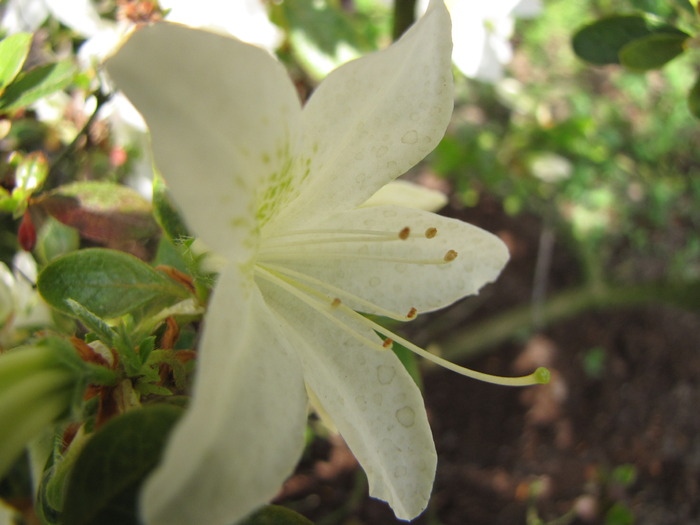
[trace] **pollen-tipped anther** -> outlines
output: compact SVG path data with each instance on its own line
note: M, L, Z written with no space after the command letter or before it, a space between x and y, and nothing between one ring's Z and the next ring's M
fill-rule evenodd
M417 313L417 309L414 307L412 307L409 311L406 316L407 319L413 319L416 317Z
M390 338L385 338L382 345L385 348L391 348L393 344L393 340Z
M410 228L407 226L400 230L399 235L398 233L399 239L404 240L408 239L410 235Z
M450 262L456 259L458 255L458 253L454 250L448 250L444 256L444 261L446 262Z
M332 308L336 308L340 306L342 302L341 299L336 297L332 300L331 305Z
M433 227L429 227L425 232L425 237L429 239L430 239L434 238L437 234L437 228Z

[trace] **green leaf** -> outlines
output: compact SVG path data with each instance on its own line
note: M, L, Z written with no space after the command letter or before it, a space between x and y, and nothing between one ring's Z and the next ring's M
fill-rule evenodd
M25 107L42 98L67 86L71 81L75 72L74 65L68 60L38 67L18 76L14 82L7 87L0 97L0 108L4 111L13 111Z
M688 97L687 101L689 109L696 118L700 119L700 76L699 76L690 91Z
M33 194L42 187L48 173L48 164L46 158L43 153L39 152L31 153L25 156L19 152L13 152L9 157L9 166L14 169L14 187L10 195L7 191L0 192L0 211L12 213L14 218L20 217L26 209L30 198Z
M294 54L307 72L318 81L342 63L359 56L365 51L372 49L354 27L345 13L331 3L320 4L311 0L287 0L281 4L290 28L289 37Z
M655 33L633 41L625 45L619 52L619 58L622 65L630 69L644 71L659 68L685 51L686 36L667 33Z
M37 243L35 253L41 263L46 264L60 256L69 253L78 249L80 242L79 234L75 229L65 225L49 216L40 229L38 233Z
M314 525L311 521L294 511L285 507L274 505L268 505L257 511L240 525Z
M102 319L97 316L78 302L70 298L65 301L69 312L75 317L100 340L110 347L115 345L119 335Z
M582 59L597 65L620 64L620 52L629 43L653 34L670 34L688 39L688 34L650 15L615 15L601 19L583 27L574 36L572 42L574 52Z
M63 510L63 523L74 525L140 525L137 514L137 500L140 487L145 478L158 462L169 433L182 413L182 409L172 405L149 406L128 412L104 425L86 444L76 461L74 469L69 479Z
M100 318L109 319L129 313L155 299L187 298L190 293L184 288L135 257L125 253L112 250L94 248L82 250L59 257L45 267L39 276L37 284L40 293L51 306L66 313L74 313L67 303L67 299L72 299Z
M14 80L21 70L30 49L32 38L32 34L28 33L17 33L6 38L0 41L0 94Z

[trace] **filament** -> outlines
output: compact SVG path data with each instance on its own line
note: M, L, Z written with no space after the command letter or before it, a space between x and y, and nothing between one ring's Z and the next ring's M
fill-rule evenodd
M320 314L364 345L383 351L394 342L398 343L420 356L461 375L489 383L508 386L525 386L549 382L549 371L544 368L539 368L529 375L520 377L506 377L496 376L472 370L455 364L426 351L380 325L361 315L334 298L329 298L316 290L303 284L284 277L268 269L257 265L256 270L258 275L275 285L287 291ZM335 315L339 311L375 332L382 335L384 339L381 345L377 340L372 340L355 330Z

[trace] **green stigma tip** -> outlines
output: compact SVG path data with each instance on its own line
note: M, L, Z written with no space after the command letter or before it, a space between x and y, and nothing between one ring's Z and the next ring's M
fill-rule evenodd
M546 384L550 382L551 377L551 373L547 368L543 367L538 367L533 374L535 381L540 384Z

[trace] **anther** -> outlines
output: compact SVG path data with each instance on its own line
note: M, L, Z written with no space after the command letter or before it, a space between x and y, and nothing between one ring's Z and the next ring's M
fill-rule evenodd
M414 307L412 307L409 311L407 315L406 314L407 319L412 319L416 317L417 313L417 309Z
M437 228L433 227L429 227L425 232L425 237L429 239L430 239L434 238L437 234Z
M331 305L332 308L336 308L340 306L342 301L341 300L341 299L336 297L332 300Z
M444 257L444 261L446 262L450 262L456 259L458 255L457 251L452 250L448 250L445 255Z
M390 338L385 338L382 345L385 348L391 348L391 347L393 344L393 340Z
M409 238L410 234L410 228L408 227L403 227L405 228L401 229L398 235L401 240L405 240Z

